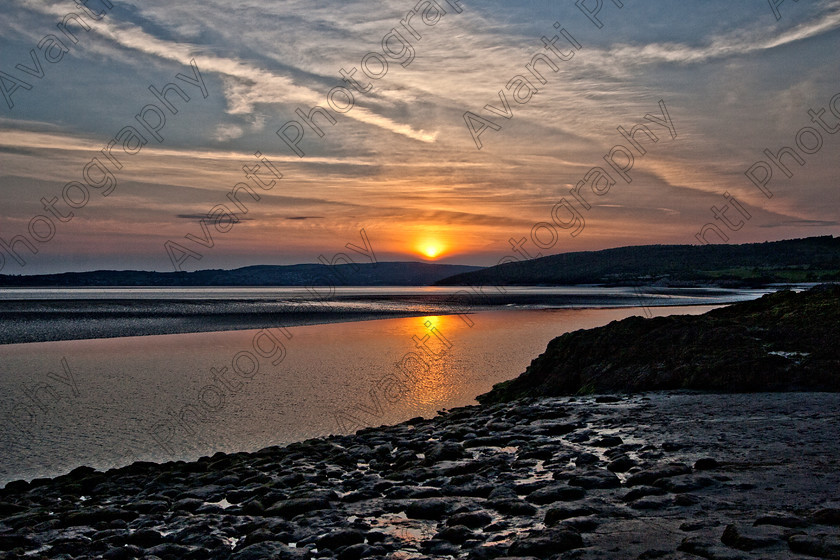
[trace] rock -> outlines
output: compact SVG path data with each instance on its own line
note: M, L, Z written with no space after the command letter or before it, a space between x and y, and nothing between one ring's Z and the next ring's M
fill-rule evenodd
M539 480L529 480L522 483L518 483L514 485L514 489L517 495L524 495L526 496L537 490L544 488L546 484L545 481ZM532 465L528 465L529 468Z
M26 508L20 505L7 502L0 502L0 518L9 516L20 512L25 511Z
M437 539L429 539L431 540L425 541L421 544L422 549L430 556L434 558L441 557L449 557L458 555L460 548L456 545L449 542Z
M32 539L23 535L17 534L0 534L0 550L5 551L10 551L16 548L24 548L37 547L37 543Z
M425 498L442 497L441 490L437 488L424 486L397 486L399 487L394 487L385 492L385 495L390 499L416 499Z
M596 464L600 462L600 458L596 455L592 453L585 452L578 455L575 459L575 465L579 467L588 466Z
M837 391L840 380L836 374L840 367L840 350L833 342L838 335L840 288L831 284L820 290L815 288L799 293L787 290L766 295L757 300L729 305L725 309L694 316L676 316L647 319L632 317L594 329L569 332L553 340L519 377L496 385L490 392L476 397L481 404L506 403L520 398L571 395L584 391L606 392L611 391L633 392L688 389L692 390L736 392L796 390ZM807 353L807 358L795 360L770 354L769 349ZM683 439L664 445L665 451L683 449Z
M631 502L630 507L637 510L656 510L663 509L672 505L673 501L670 497L657 497L647 496Z
M607 470L594 470L582 474L570 476L568 480L569 485L587 489L606 489L619 487L621 483L618 477L613 473Z
M442 493L446 496L463 496L484 498L488 498L495 488L494 486L488 483L471 483L473 484L455 485L450 485L448 484L441 487Z
M431 446L424 451L425 460L423 461L425 465L432 465L441 461L454 461L464 458L466 455L464 448L461 444L453 443L438 443Z
M252 498L257 494L258 490L257 488L253 488L249 489L236 489L230 490L225 494L225 498L229 503L234 504L239 504L246 501L251 498Z
M593 434L592 430L586 430L569 434L565 437L571 442L576 443L584 443L588 441L592 438Z
M137 512L111 507L102 507L104 508L89 509L73 512L66 515L61 521L62 526L67 527L87 525L88 526L103 522L110 522L119 519L129 521L136 519L139 515Z
M802 518L782 513L776 513L765 515L760 517L754 522L754 526L761 526L766 525L790 528L799 528L809 526L808 522Z
M153 514L165 512L169 510L169 503L161 500L138 500L126 504L126 508L142 514Z
M369 545L362 543L351 545L345 548L338 553L337 558L340 560L358 560L365 557L373 555L372 553L373 549Z
M710 523L706 521L694 520L696 521L689 521L681 523L679 527L680 531L690 532L697 531L701 529L707 528L713 525L719 525L716 523Z
M638 556L637 560L652 560L664 558L671 554L670 552L658 549L648 549L642 553Z
M579 424L573 423L549 423L545 424L541 424L539 430L540 434L551 436L562 436L573 432L581 427Z
M359 543L365 542L365 537L363 533L357 530L351 529L340 529L329 533L320 537L316 542L319 549L328 548L333 550Z
M467 527L463 525L453 525L445 528L435 534L433 538L447 541L456 544L462 544L466 541L474 536L473 532Z
M463 444L464 448L487 447L506 447L510 441L514 439L514 436L502 434L495 434L491 436L478 437L465 441Z
M383 460L387 460L391 458L394 449L393 444L387 443L378 446L373 450L374 456L378 459Z
M208 504L206 503L193 512L198 515L213 514L220 514L224 512L224 508L217 504Z
M692 473L691 467L682 463L673 463L656 467L644 470L629 477L627 481L627 486L649 485L661 479L671 477Z
M502 499L517 499L518 495L514 489L507 486L496 486L487 497L487 498L491 500Z
M748 534L733 524L729 524L725 528L721 538L721 542L729 547L744 551L749 551L761 548L772 546L778 543L777 539L765 535L753 534Z
M494 544L475 548L470 551L467 557L468 560L495 560L503 558L512 558L506 555L509 545L505 544ZM530 560L536 560L532 557L526 557Z
M579 533L591 533L596 531L600 524L599 519L594 516L585 516L581 517L573 517L561 522L558 528L563 529L569 529Z
M265 511L265 516L275 516L287 519L293 518L298 515L307 513L318 510L330 509L332 507L329 501L323 498L292 498L294 499L282 500L277 502Z
M826 508L814 512L811 518L814 522L823 525L840 526L840 508Z
M607 465L607 469L615 473L624 473L628 471L632 468L638 464L634 460L627 456L622 456L612 461Z
M571 518L578 517L582 517L594 514L597 511L587 506L563 506L559 507L552 507L546 511L544 522L546 526L552 526Z
M678 475L678 476L660 479L653 483L655 486L663 488L668 491L674 493L683 493L690 492L716 485L717 483L715 480L708 477L691 475Z
M803 554L819 558L835 560L840 559L840 538L836 535L794 535L789 538L788 543L791 551L799 554Z
M141 557L145 557L143 549L136 546L119 546L121 547L112 548L101 555L102 560L130 560Z
M186 498L175 501L171 507L175 511L181 511L194 512L198 509L203 505L204 505L204 501L199 499L193 498Z
M203 502L216 502L222 499L225 495L227 489L214 484L213 484L190 489L184 493L178 498L194 498L202 501Z
M280 543L267 541L248 546L231 555L231 560L262 560L267 558L271 558L277 560L306 560L311 556L307 549L292 548ZM183 559L186 556L178 556Z
M157 531L150 529L140 529L135 531L128 536L126 540L127 543L135 545L142 548L149 548L160 544L164 541L164 537Z
M449 517L445 523L449 526L463 525L471 529L483 528L492 522L492 516L483 511L475 511L456 514Z
M517 458L520 460L528 459L547 460L551 459L556 454L556 449L554 445L548 445L535 448L521 449L517 454Z
M741 554L716 545L700 537L686 537L676 549L681 552L686 552L693 555L702 557L708 560L746 560L747 557Z
M288 488L293 488L304 482L304 476L300 473L290 473L279 477L277 481L278 485Z
M617 436L604 436L590 443L590 445L601 448L610 448L618 446L624 443L621 437Z
M622 500L626 502L631 502L646 496L661 496L667 493L663 488L648 486L639 486L630 490L623 496Z
M448 501L444 499L431 498L429 499L420 499L412 501L405 506L404 510L407 516L414 519L441 520L451 509Z
M204 524L195 522L182 524L180 530L168 535L167 541L183 545L194 546L198 546L211 549L219 547L223 547L227 548L227 543L223 537L217 533L209 531Z
M547 558L555 554L565 552L574 549L583 547L583 540L579 533L568 530L557 530L538 533L537 536L518 538L511 545L508 552L508 556L530 556L540 558Z
M720 466L719 462L713 458L701 458L695 462L693 468L698 471L705 470L713 470L719 468Z
M253 499L248 502L242 506L242 510L245 514L249 515L260 516L264 515L266 509L261 501L257 499Z
M254 544L269 541L282 541L274 532L264 528L260 528L249 533L238 545L237 551L238 550Z
M16 494L26 492L30 487L30 482L23 480L17 480L7 483L4 487L4 491L7 493Z
M385 541L388 537L388 535L382 532L378 531L371 531L366 534L366 539L368 543L374 544L379 543Z
M374 499L382 496L382 494L371 489L363 489L361 490L353 491L341 497L340 501L347 504L356 503L362 501Z
M529 502L540 505L543 505L560 501L565 502L579 500L585 496L585 490L582 488L558 484L553 484L534 491L527 495L525 499Z
M681 507L688 507L700 504L702 501L699 497L689 494L679 494L674 497L674 504Z
M535 515L537 511L536 507L525 501L517 498L518 499L506 499L488 500L487 505L493 509L504 515L525 516L530 516Z
M148 559L151 556L156 556L162 558L187 558L192 551L189 547L172 543L164 543L148 549L146 549L144 558ZM237 560L256 560L259 556L236 557L234 554L233 558Z

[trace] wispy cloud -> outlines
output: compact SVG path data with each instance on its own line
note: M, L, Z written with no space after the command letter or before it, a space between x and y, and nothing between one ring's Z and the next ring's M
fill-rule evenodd
M158 38L130 23L114 21L112 17L106 15L90 32L100 35L119 47L160 59L185 64L193 58L203 73L215 73L223 76L224 92L227 102L227 113L234 115L250 115L258 104L300 104L306 107L325 103L326 91L320 91L301 84L294 78L264 69L249 61L210 54L207 46L169 41ZM390 118L377 114L370 108L356 108L344 114L354 120L423 142L434 142L435 134L415 130L409 125L396 122ZM66 8L29 1L25 5L33 10L59 17L66 15ZM336 85L341 85L340 76L335 76Z
M749 30L743 30L712 38L703 46L693 46L683 43L662 43L656 42L644 44L621 45L605 50L601 59L612 68L625 68L664 63L683 64L700 64L713 60L744 55L785 46L840 29L840 9L837 2L832 2L826 6L825 12L817 20L804 22L787 31L782 31L779 35L768 34L766 29L757 27Z

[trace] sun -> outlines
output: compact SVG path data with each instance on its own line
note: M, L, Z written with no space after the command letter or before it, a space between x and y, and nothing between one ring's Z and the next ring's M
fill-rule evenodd
M420 254L429 259L435 259L441 256L445 249L444 245L438 241L433 239L426 239L416 244L416 249Z
M434 258L441 254L441 248L438 246L433 244L429 244L423 247L422 251L424 255L430 258Z

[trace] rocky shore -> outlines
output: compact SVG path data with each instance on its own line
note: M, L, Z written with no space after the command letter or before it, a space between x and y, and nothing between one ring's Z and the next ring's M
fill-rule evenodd
M820 393L711 395L687 393L654 393L629 397L557 397L459 409L389 427L363 430L352 436L334 436L248 454L216 455L193 463L139 464L102 473L83 467L57 479L10 482L0 494L0 558L206 559L313 558L359 559L460 558L651 559L840 558L840 481L838 429L840 394Z
M524 397L687 389L692 390L735 392L784 391L840 391L840 284L818 285L805 292L781 291L751 301L733 304L698 316L679 315L649 319L632 317L597 328L567 333L551 341L546 350L517 378L497 384L492 391L477 398L482 403L505 402Z

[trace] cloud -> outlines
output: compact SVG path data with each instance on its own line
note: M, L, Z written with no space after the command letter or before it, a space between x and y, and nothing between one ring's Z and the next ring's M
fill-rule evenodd
M840 9L837 2L829 3L827 12L816 20L802 23L793 28L778 35L769 37L766 29L758 28L748 31L739 31L722 36L714 37L704 46L696 47L681 43L652 43L641 45L620 45L606 50L601 57L611 68L623 68L664 63L683 64L701 64L717 59L747 55L755 52L773 49L788 45L837 30L840 26Z
M228 113L234 115L250 115L258 104L300 104L306 107L325 103L328 90L320 91L301 84L293 78L264 69L247 60L211 54L207 46L193 45L160 39L136 26L126 22L117 23L111 16L106 15L89 33L96 33L123 48L161 59L186 64L193 58L202 73L222 74ZM376 113L370 108L356 107L344 114L351 119L423 142L433 142L437 134L414 130L409 124L396 122L392 119ZM60 17L67 13L66 9L59 6L46 6L31 1L24 4L32 10ZM336 74L335 85L343 85L340 76Z
M177 214L176 218L193 221L199 221L208 219L208 214ZM241 216L241 214L237 214L237 219L240 221L249 221L254 218L250 218Z
M801 220L787 220L776 223L762 224L758 227L770 229L784 227L835 227L840 226L840 222L836 221L810 220L806 218Z
M239 125L225 124L221 124L217 126L214 138L217 142L222 142L242 137L245 131Z

